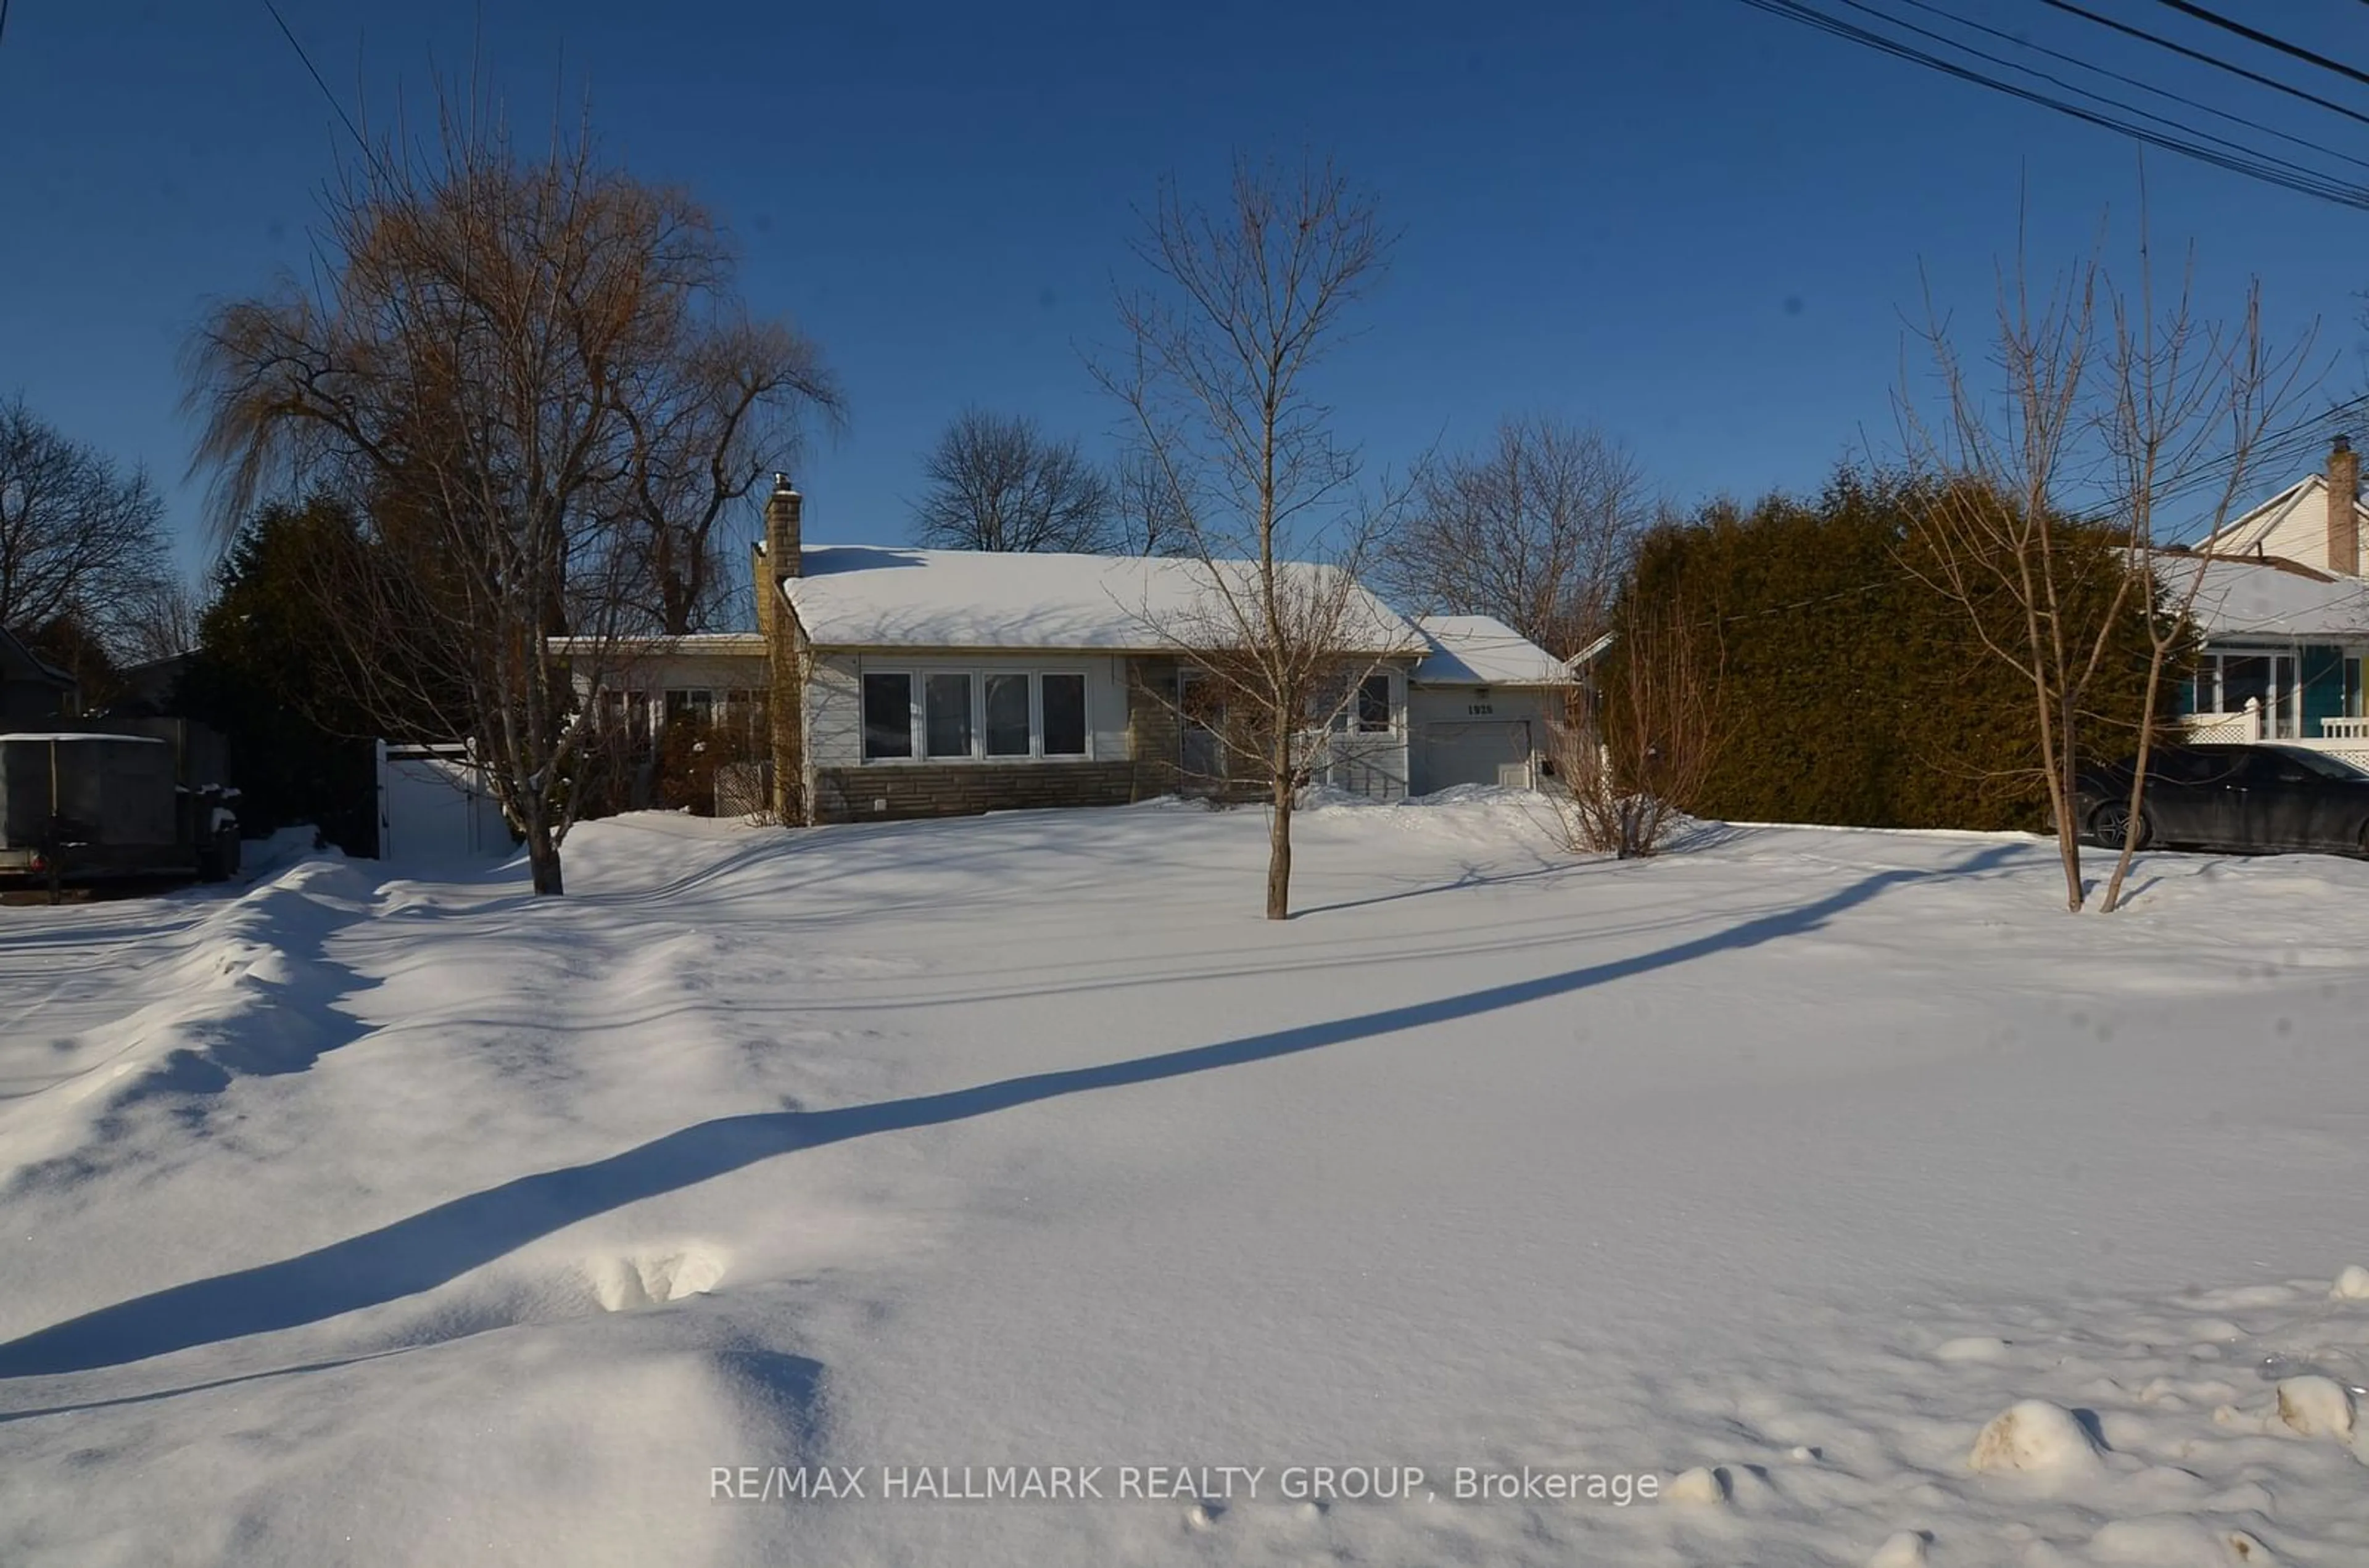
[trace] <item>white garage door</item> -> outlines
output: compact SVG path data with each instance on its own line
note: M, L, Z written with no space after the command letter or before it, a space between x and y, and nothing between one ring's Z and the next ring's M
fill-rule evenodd
M1470 722L1435 722L1420 727L1413 763L1414 792L1427 794L1463 784L1529 788L1532 742L1528 720L1493 720Z

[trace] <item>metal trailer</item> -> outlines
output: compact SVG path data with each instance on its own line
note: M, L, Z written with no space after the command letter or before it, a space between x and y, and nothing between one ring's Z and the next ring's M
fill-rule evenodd
M180 748L159 737L82 732L0 734L0 878L46 881L53 891L63 883L114 876L191 876L211 882L234 876L239 864L239 839L231 792L217 784L184 784Z

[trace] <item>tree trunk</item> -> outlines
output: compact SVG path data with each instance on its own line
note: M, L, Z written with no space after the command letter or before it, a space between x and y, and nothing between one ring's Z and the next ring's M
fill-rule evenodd
M1270 856L1266 886L1265 918L1274 921L1288 919L1291 864L1290 831L1294 793L1290 771L1287 768L1276 774L1274 786L1274 802L1270 823Z
M2081 912L2087 898L2081 879L2079 826L2073 818L2077 758L2075 715L2069 697L2060 701L2055 736L2055 765L2050 784L2058 834L2060 855L2067 885L2068 912Z
M2134 857L2142 830L2146 780L2155 739L2157 704L2158 701L2165 651L2159 640L2151 656L2142 712L2132 786L2128 799L2129 817L2119 853L2102 898L2101 912L2112 913L2120 909L2123 890Z
M538 812L526 828L524 838L531 869L532 891L539 896L563 896L564 888L560 851L547 820Z

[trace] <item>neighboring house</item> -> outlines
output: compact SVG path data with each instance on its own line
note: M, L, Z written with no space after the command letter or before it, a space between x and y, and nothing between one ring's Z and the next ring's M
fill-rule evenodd
M0 628L0 731L52 728L58 721L79 715L78 684L71 674L47 662L4 628Z
M772 759L774 808L809 823L957 815L1008 808L1120 804L1183 791L1245 796L1263 784L1226 743L1230 722L1212 681L1185 652L1223 648L1228 621L1207 564L1190 559L804 544L799 494L781 482L766 505L766 537L753 554L760 631L675 639L626 652L597 699L618 721L653 736L670 723L761 714ZM1489 783L1515 765L1528 778L1543 736L1529 727L1554 661L1493 622L1431 638L1360 586L1347 583L1344 659L1362 675L1327 735L1310 737L1315 782L1383 800L1431 786L1411 773L1411 724L1453 725L1504 718L1485 742L1439 730L1439 760L1456 783L1487 753ZM1298 588L1323 587L1333 568L1297 564L1285 568Z
M2369 682L2369 584L2361 578L2363 509L2358 496L2359 459L2340 436L2331 449L2327 474L2307 476L2219 531L2191 552L2163 552L2157 575L2176 598L2202 573L2193 613L2203 644L2193 678L2180 689L2181 708L2188 735L2196 739L2276 740L2335 751L2369 765L2369 710L2364 710L2364 688Z
M1429 648L1410 674L1411 786L1414 794L1428 794L1461 784L1536 788L1551 753L1551 730L1565 721L1574 681L1568 667L1507 624L1492 617L1438 615L1417 619Z

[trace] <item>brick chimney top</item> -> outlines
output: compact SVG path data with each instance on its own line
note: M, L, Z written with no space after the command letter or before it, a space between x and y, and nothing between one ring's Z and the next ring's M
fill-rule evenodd
M2361 575L2361 548L2359 517L2360 457L2352 449L2347 436L2339 433L2332 441L2327 466L2327 567L2332 573L2346 576Z

